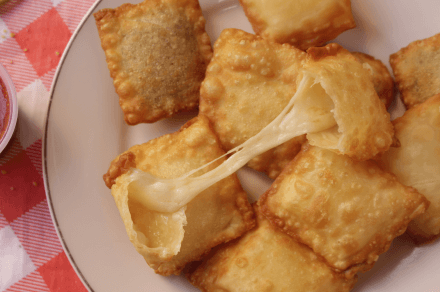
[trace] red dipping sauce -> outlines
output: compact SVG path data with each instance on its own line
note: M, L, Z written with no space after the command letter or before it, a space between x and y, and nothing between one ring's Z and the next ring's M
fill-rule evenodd
M10 101L6 86L5 85L4 81L0 78L0 141L1 141L5 133L8 126L11 113L10 112Z

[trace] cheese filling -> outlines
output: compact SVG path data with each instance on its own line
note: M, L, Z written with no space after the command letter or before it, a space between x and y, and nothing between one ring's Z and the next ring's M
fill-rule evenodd
M130 178L131 198L137 201L150 210L172 213L183 207L201 192L222 179L234 173L254 157L291 139L303 134L320 132L337 126L333 113L334 103L319 83L309 76L305 76L299 84L297 91L283 111L269 124L256 135L237 147L229 151L218 159L231 154L228 159L214 169L199 176L192 176L198 171L204 168L212 162L175 179L162 179L137 169L133 169L126 173Z

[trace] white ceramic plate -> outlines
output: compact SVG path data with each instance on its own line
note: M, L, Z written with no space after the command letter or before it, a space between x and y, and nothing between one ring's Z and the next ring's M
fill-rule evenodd
M99 292L122 291L149 291L153 292L196 291L183 277L174 276L166 278L154 274L128 240L123 224L109 191L105 186L101 176L106 172L111 160L131 146L177 130L184 122L197 114L195 112L181 115L176 118L149 125L125 126L122 115L100 44L92 13L103 8L115 8L126 0L103 0L97 2L88 14L68 45L57 72L52 92L44 140L44 165L46 189L55 223L67 254L84 283L90 290ZM414 40L428 37L440 32L440 2L436 0L351 0L357 28L342 34L336 41L349 49L368 53L388 64L389 55ZM417 248L404 236L395 240L390 251L383 255L372 271L362 275L354 291L358 292L377 291L398 292L421 291L440 291L440 242ZM224 28L233 27L253 32L237 0L200 0L207 23L207 30L213 42ZM266 189L270 182L266 177L249 170L241 170L239 176L252 199L256 198ZM401 113L399 106L394 105L393 116Z

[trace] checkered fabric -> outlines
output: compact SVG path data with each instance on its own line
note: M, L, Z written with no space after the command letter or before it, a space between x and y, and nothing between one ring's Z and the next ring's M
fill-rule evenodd
M95 0L11 0L0 7L0 62L9 72L16 87L19 106L19 116L15 134L6 149L0 155L0 291L87 291L73 269L63 250L51 218L45 194L42 175L42 160L41 153L42 135L49 97L49 92L58 62L69 40L80 21L92 5Z

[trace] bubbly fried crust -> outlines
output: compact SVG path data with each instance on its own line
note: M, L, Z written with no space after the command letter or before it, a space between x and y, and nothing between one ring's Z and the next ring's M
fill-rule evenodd
M201 86L200 95L200 113L205 115L211 120L225 150L229 150L241 144L251 137L255 135L275 118L282 111L296 91L296 78L301 64L305 59L305 53L288 45L282 45L266 41L259 37L237 29L226 29L221 34L214 46L214 56L206 71L206 77ZM269 151L250 161L248 165L256 170L263 171L272 178L276 177L284 166L296 155L306 137L302 136L291 140L280 146Z
M363 67L352 54L339 45L333 43L322 47L314 47L307 50L308 61L303 66L302 76L308 76L312 78L323 88L334 104L334 117L337 123L337 127L316 133L308 133L307 138L310 144L341 153L358 160L367 160L382 152L387 151L393 141L394 131L390 120L390 116L385 107L378 97L368 72Z
M367 54L359 52L352 52L352 56L353 54L359 62L368 64L368 66L364 66L371 74L374 88L378 95L381 101L385 104L386 108L390 106L393 100L394 96L394 81L386 66L379 60Z
M358 271L365 271L371 268L377 260L379 255L388 249L393 239L404 232L411 220L425 211L429 204L426 198L414 189L400 184L395 176L382 170L372 161L355 161L344 155L339 155L327 150L305 144L302 150L297 156L284 170L265 194L259 200L261 211L271 222L299 241L311 247L315 252L323 257L331 267L340 271L345 271L346 277L350 278Z
M210 255L195 271L188 275L189 281L204 292L230 292L241 291L264 292L270 291L275 292L295 291L302 292L348 292L356 282L356 278L352 279L345 279L339 274L333 271L323 262L307 247L297 242L272 225L256 210L258 226L244 235L243 237L219 247L214 254Z
M136 157L134 153L130 152L127 152L120 155L113 161L112 161L108 171L107 172L103 177L105 184L110 190L112 186L115 182L116 178L117 178L121 175L128 172L131 168L135 168L136 167L136 163L135 161Z
M171 116L179 111L193 109L198 105L200 83L204 78L206 67L212 55L210 40L204 28L205 24L201 9L197 0L147 0L138 4L125 4L115 9L103 9L94 14L102 47L105 53L108 66L127 124L149 123Z
M393 123L395 127L397 140L398 138L400 142L400 147L392 148L383 154L380 160L381 166L395 174L401 183L415 188L427 198L431 203L426 213L416 218L409 224L408 229L409 234L419 243L431 241L439 237L440 233L440 119L440 94L437 94L424 102L415 106L410 109L401 117L394 120Z
M166 216L170 222L173 216L143 209L141 205L127 199L127 195L121 191L121 186L125 183L128 165L149 173L160 178L175 178L201 166L224 154L207 118L201 114L184 125L178 132L162 136L143 144L134 146L120 155L112 163L106 176L106 182L116 181L112 186L112 194L122 215L129 236L139 253L143 255L147 262L157 273L162 275L179 274L187 262L198 260L213 247L221 243L235 238L254 226L253 211L247 199L247 195L243 190L235 174L224 179L208 188L187 204L185 214L187 223L184 227L184 234L179 253L173 257L164 258L153 250L155 247L149 246L148 242L162 242L166 240L155 240L162 235L147 229L155 230L161 224L166 226L161 229L167 231L166 222L162 222ZM199 172L203 173L221 163L222 159ZM147 236L148 240L144 242L139 241L134 234L144 233L137 238Z
M256 0L239 0L256 34L260 35L264 38L281 43L289 43L303 50L313 46L320 46L333 39L344 31L355 27L356 25L351 12L351 0L302 0L290 1L276 0L272 1Z
M422 40L415 41L390 56L390 64L393 70L397 86L401 94L402 101L408 109L418 104L423 102L432 96L440 92L440 33L433 36Z

